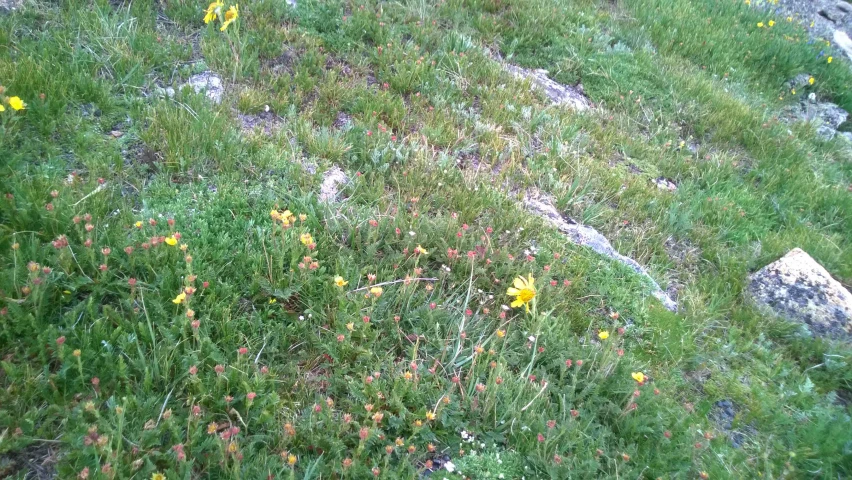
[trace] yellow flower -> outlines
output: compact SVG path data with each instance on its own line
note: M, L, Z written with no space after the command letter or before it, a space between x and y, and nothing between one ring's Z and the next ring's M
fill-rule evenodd
M204 19L205 24L209 24L212 21L214 21L224 5L221 1L217 0L209 4Z
M272 209L270 213L270 216L273 220L280 221L282 217L281 214L281 213L274 209Z
M427 411L426 415L426 419L429 421L431 421L435 419L436 418L436 414L435 413L431 411Z
M633 379L639 383L642 383L646 380L645 375L641 372L633 372L631 375Z
M277 302L277 299L275 298L270 298L269 300L269 304L273 304Z
M791 94L795 95L796 94L796 90L795 89L791 89Z
M27 105L20 98L16 96L12 97L11 96L8 100L9 104L14 110L18 111L26 108Z
M0 105L0 112L1 112L5 111L5 107L1 104Z
M375 287L370 288L370 293L376 297L377 298L381 296L383 292L383 288L377 286Z
M352 322L350 322L346 324L347 331L348 329L350 332L354 330L354 323Z
M598 337L602 340L605 340L609 338L609 332L605 330L603 330L598 333Z
M305 233L300 235L300 242L307 246L308 245L310 245L314 243L314 241L310 233Z
M180 304L184 302L186 298L186 293L182 292L176 296L172 301L175 304Z
M809 77L808 82L811 86L812 85L816 82L815 81L814 77Z
M299 214L299 218L302 222L306 221L308 217L307 215L302 213L303 214Z
M348 281L346 281L340 276L335 276L334 281L335 285L339 287L343 287L348 284Z
M758 22L757 25L758 28L762 28L764 27L764 23L762 22Z
M292 453L288 455L287 459L287 463L291 466L295 465L297 461L297 457L293 454Z
M409 371L406 371L404 374L404 378L407 380L411 380L413 378L413 374Z
M831 57L830 55L827 59L827 63L832 63L833 59L832 55Z
M221 27L220 26L220 31L225 31L230 24L236 20L239 16L238 8L238 4L230 7L224 16L224 21Z
M173 246L177 245L177 240L174 236L170 236L165 239L165 243L169 245L169 246Z
M775 25L775 21L774 20L770 20L768 23L769 28L770 27L773 27Z
M151 480L166 480L166 476L158 472L152 474Z
M745 0L745 4L748 5L752 4L751 3L751 1L749 0Z
M534 279L530 273L527 278L520 277L514 278L513 287L507 288L507 295L516 297L514 301L510 304L513 309L521 306L525 306L528 313L530 311L529 304L535 298L536 294L534 283Z
M792 16L788 16L787 19L788 22L792 22L793 20Z
M502 338L504 337L506 333L505 330L499 329L496 332L496 334L498 338Z
M137 228L142 228L143 224L141 221L136 221L134 225Z
M415 249L415 253L421 254L423 255L427 255L428 253L419 243Z

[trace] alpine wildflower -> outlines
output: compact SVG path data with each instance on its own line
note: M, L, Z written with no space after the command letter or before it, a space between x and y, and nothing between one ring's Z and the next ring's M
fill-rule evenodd
M757 25L758 28L762 28L764 27L764 23L762 22L758 22Z
M335 285L342 288L348 284L348 281L346 281L340 276L335 276L334 281Z
M774 20L770 20L768 23L769 28L770 27L773 27L775 25L775 21Z
M808 81L809 85L813 85L815 82L815 81L814 77L810 76L812 77L809 77Z
M205 24L209 24L211 21L215 21L217 17L220 13L221 9L224 5L221 1L217 0L209 4L209 5L205 13L204 22Z
M15 96L13 96L8 99L8 100L10 107L17 111L21 110L26 109L27 104L22 101L19 97Z
M513 287L507 288L507 295L515 297L515 300L510 304L512 308L517 308L521 306L525 306L528 313L530 310L529 305L536 296L536 292L534 284L534 279L530 273L527 278L521 276L514 278Z
M176 237L173 235L166 238L165 239L165 243L170 246L174 246L177 245L178 241Z
M175 304L180 304L184 302L186 298L186 293L182 292L176 296L172 301Z
M166 478L164 474L157 472L153 474L152 475L151 480L166 480Z
M643 384L646 379L646 378L643 372L632 372L631 377L637 382L641 384L642 382Z
M833 59L832 55L827 58L827 62L828 64L832 63Z
M377 298L381 296L384 290L380 287L376 286L369 289L370 293L376 297Z
M229 25L235 21L239 16L238 8L238 4L230 7L224 16L224 21L221 27L220 26L220 31L225 31Z
M314 243L314 241L310 233L305 233L300 235L300 240L302 244L307 245L305 246L310 245Z
M603 330L598 333L598 337L602 340L605 340L609 338L609 332L605 330Z

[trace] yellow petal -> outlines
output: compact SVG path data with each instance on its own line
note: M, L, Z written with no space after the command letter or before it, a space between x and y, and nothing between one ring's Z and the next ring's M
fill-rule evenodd
M507 295L512 296L517 296L520 294L520 290L516 289L518 288L510 287L507 291Z
M520 289L524 289L526 286L526 280L522 277L517 277L516 279L515 277L513 284L515 288Z
M522 300L518 299L517 299L510 304L510 305L512 308L516 308L521 306L525 304L524 303Z

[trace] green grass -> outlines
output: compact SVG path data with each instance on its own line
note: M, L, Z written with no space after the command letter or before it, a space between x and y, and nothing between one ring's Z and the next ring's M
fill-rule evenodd
M0 309L0 475L24 479L33 458L61 478L146 478L370 478L416 478L447 455L458 470L433 472L434 478L840 478L852 475L849 346L804 336L797 327L754 311L743 295L748 273L801 246L846 285L852 283L852 169L842 140L822 141L808 125L788 125L776 119L779 109L797 100L783 84L802 71L816 77L811 91L850 110L852 73L840 54L827 64L824 44L808 43L805 27L778 17L775 27L758 29L768 10L731 1L648 0L630 3L548 0L469 0L377 2L251 0L240 4L240 18L224 32L202 21L206 5L180 0L154 2L30 2L0 20L0 78L6 95L24 98L26 110L0 112ZM634 272L569 242L519 206L525 190L546 191L562 212L602 231L619 251L643 263L661 284L678 286L679 313L663 310ZM527 68L545 68L556 81L582 85L596 108L581 114L554 106L503 71L496 55ZM185 88L172 97L156 94L208 68L221 75L227 90L220 105ZM532 274L536 279L535 309L504 309L513 278ZM336 164L351 178L335 203L318 199L322 173ZM714 404L724 399L737 405L731 433L720 426ZM298 218L286 228L269 216L272 209L292 211ZM677 192L662 192L650 180L662 176L677 182ZM238 114L271 123L244 131ZM179 303L173 302L188 286L196 290ZM631 373L644 372L648 380L639 386ZM179 232L175 246L161 242Z

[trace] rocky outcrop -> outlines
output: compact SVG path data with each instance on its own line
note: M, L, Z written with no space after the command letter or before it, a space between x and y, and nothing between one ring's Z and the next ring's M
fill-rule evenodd
M530 70L507 63L503 63L504 69L517 78L530 81L533 87L543 92L550 101L557 105L564 105L578 111L583 111L591 108L591 103L582 91L582 87L577 87L561 84L550 79L546 70Z
M624 264L638 274L645 278L651 288L651 294L661 302L665 308L671 311L677 311L677 303L664 292L659 285L638 262L617 252L608 240L593 228L566 220L547 199L539 195L528 193L524 199L524 205L527 210L542 218L555 227L569 239L572 243L590 248L597 253Z
M319 199L324 202L332 202L336 200L339 193L340 186L345 185L349 182L349 180L345 173L338 166L334 166L323 174L323 180L320 187Z
M770 264L750 276L747 293L760 308L786 319L804 324L813 335L838 339L852 340L852 295L819 264L803 250L796 248L777 261Z

